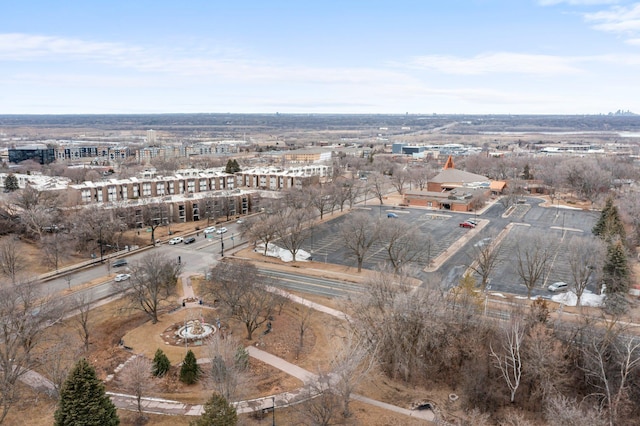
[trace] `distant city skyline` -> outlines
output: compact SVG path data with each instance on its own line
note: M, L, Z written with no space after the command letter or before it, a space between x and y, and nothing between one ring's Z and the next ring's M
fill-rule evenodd
M604 114L621 110L640 113L640 2L617 0L462 0L450 2L421 0L210 1L114 0L107 2L82 1L4 0L0 6L4 20L0 32L0 114L234 113L483 114Z

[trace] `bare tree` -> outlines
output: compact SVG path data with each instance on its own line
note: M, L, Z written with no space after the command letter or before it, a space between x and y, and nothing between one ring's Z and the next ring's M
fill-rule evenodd
M241 392L247 385L249 378L247 374L248 367L248 354L242 344L237 339L232 336L228 336L223 339L218 335L211 340L208 350L211 361L210 368L207 375L207 384L226 399L231 402L237 400L243 396Z
M160 254L154 253L143 257L137 264L132 267L131 278L118 284L124 292L124 297L130 302L129 305L131 309L143 311L151 320L154 324L157 323L159 310L176 292L176 288L178 277L182 269L182 265L175 261L170 261Z
M328 211L333 209L335 205L335 196L332 190L332 186L327 186L317 185L319 186L309 187L309 202L311 206L315 208L318 212L320 216L320 220L324 219L324 214Z
M545 407L545 417L549 426L606 426L608 423L602 412L596 407L583 407L575 399L571 399L563 395L554 395L547 400Z
M279 221L277 223L276 234L278 238L278 243L291 253L293 262L296 262L296 257L305 241L311 236L311 229L310 227L312 218L307 209L299 209L287 208L278 212Z
M516 246L516 271L518 275L527 289L527 295L530 299L532 290L536 287L537 283L544 277L547 271L547 265L551 258L552 254L551 246L549 241L542 237L533 237L526 241L522 242Z
M485 239L481 243L474 245L471 261L469 268L477 274L480 278L480 287L482 291L486 291L491 275L496 267L502 260L499 250L497 250L494 244Z
M620 417L627 407L633 403L630 398L630 380L637 373L640 366L640 343L635 337L625 336L621 333L621 328L614 322L604 324L605 330L590 330L585 333L586 338L581 343L580 347L583 358L581 367L585 374L587 381L595 389L590 396L595 397L606 409L609 425L613 426L619 423Z
M0 239L0 271L11 280L12 283L15 284L19 274L27 267L26 259L23 255L17 240L11 237Z
M57 231L46 235L41 238L42 260L44 264L56 270L59 268L60 264L67 256L70 252L70 247L71 239L69 238L69 234Z
M117 381L123 390L135 396L137 405L138 415L141 419L144 415L142 409L142 397L153 388L152 363L149 359L139 354L125 363L123 368L117 376Z
M336 352L331 362L330 367L331 387L334 393L340 396L342 407L342 414L346 419L352 415L349 406L350 399L357 386L370 374L375 364L375 359L372 355L375 351L367 341L352 334L348 334L344 339L342 344Z
M392 169L392 174L389 179L391 184L396 190L400 195L404 194L405 185L409 182L411 177L408 171L405 166L398 165Z
M75 309L76 315L72 318L75 324L79 335L82 340L84 351L89 352L91 329L92 325L90 322L90 316L92 307L91 300L84 292L75 298L73 308Z
M159 226L168 225L170 221L170 218L168 212L168 208L166 204L161 202L154 203L150 203L143 206L141 214L142 214L142 224L151 230L151 242L154 246L156 241L155 232Z
M398 271L402 266L406 266L414 262L420 262L426 259L429 264L432 241L430 236L425 235L418 231L412 224L392 219L379 228L379 240L382 244L389 260L394 270Z
M42 298L38 290L38 284L34 282L19 282L15 284L8 284L0 287L0 320L2 324L0 328L0 404L1 408L0 417L0 424L4 420L11 407L19 401L19 389L17 382L28 370L34 367L37 361L34 356L34 350L42 343L47 325L60 319L61 313L58 304L48 298Z
M388 191L388 181L386 177L382 173L378 172L374 172L369 174L367 180L367 185L369 189L379 201L380 205L384 205L384 198Z
M577 297L576 305L582 311L581 299L583 294L592 278L596 280L601 276L603 264L606 257L606 247L601 239L589 236L577 237L572 240L572 249L569 251L568 262L571 274L571 286Z
M276 305L276 300L273 294L265 289L263 285L256 283L250 289L241 295L238 308L236 309L235 318L244 324L247 332L247 340L252 340L253 332L257 330L263 323L267 322L274 312Z
M17 207L18 215L27 232L31 237L40 238L45 229L53 226L60 221L60 203L58 198L60 194L52 191L40 191L28 185L25 189L14 192L12 199L13 204Z
M77 361L81 357L82 351L81 345L75 335L64 330L60 333L55 333L53 336L49 335L47 341L54 341L42 353L39 364L44 367L40 370L51 382L54 388L55 396L59 395L62 386Z
M503 328L503 341L501 345L501 349L497 352L491 347L491 355L495 360L495 365L500 371L510 392L510 402L514 403L516 393L520 385L523 370L522 361L522 351L525 332L521 319L513 317L508 326Z
M266 256L269 246L277 237L279 217L275 215L264 213L252 217L241 224L242 235L243 237L254 241L254 248L257 244L255 242L260 241L264 246L263 256Z
M304 342L304 337L307 330L310 327L313 314L315 311L312 307L306 304L302 304L300 305L296 305L295 310L296 310L297 326L299 334L299 341L296 350L296 359L298 358L303 348Z
M365 213L360 212L356 212L344 221L340 229L340 233L343 243L350 253L356 260L357 264L357 271L361 272L364 260L369 250L379 239L379 225L371 223L371 216Z
M305 386L302 394L305 401L301 406L299 413L301 424L310 424L320 426L327 426L337 424L338 417L341 409L341 398L332 391L331 384L331 376L325 373L318 376L317 380L310 383Z
M239 307L242 296L245 292L249 291L258 278L258 270L254 265L248 262L232 262L227 261L219 262L211 271L211 279L205 282L203 290L206 295L219 300L229 308L231 315L235 315Z

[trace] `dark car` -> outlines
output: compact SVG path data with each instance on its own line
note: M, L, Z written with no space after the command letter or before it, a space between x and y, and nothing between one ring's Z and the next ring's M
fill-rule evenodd
M184 239L184 244L188 244L192 243L196 241L196 238L194 237L189 237Z
M119 259L115 261L112 264L113 267L119 267L127 265L128 263L126 259Z

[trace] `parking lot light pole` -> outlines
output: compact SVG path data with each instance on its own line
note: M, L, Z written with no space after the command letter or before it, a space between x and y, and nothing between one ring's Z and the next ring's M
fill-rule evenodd
M220 233L221 245L221 257L225 256L224 255L224 246L223 237L223 233Z

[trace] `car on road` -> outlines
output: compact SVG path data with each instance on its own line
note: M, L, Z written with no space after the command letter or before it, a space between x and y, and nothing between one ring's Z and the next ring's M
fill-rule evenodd
M388 214L387 212L387 217L390 218L398 218L398 215L396 213L390 212Z
M113 267L121 267L127 265L128 263L126 259L119 259L115 261L112 264Z
M125 274L118 274L114 279L115 282L119 282L127 280L132 276L129 274L123 273Z
M238 219L236 223L239 224L245 223L244 222L244 220L242 219Z
M212 226L205 228L204 231L203 231L205 235L214 233L216 232L216 228L215 226Z
M196 240L196 238L194 237L189 237L185 239L184 240L184 244L190 244L195 242Z
M227 228L225 227L223 227L219 229L215 232L218 234L222 234L227 232Z
M569 287L567 283L563 282L556 282L548 286L548 291L553 292L560 292L567 291Z
M474 228L477 226L467 221L460 223L459 226L465 228Z
M170 245L174 245L183 242L183 238L181 237L173 237L169 242Z

